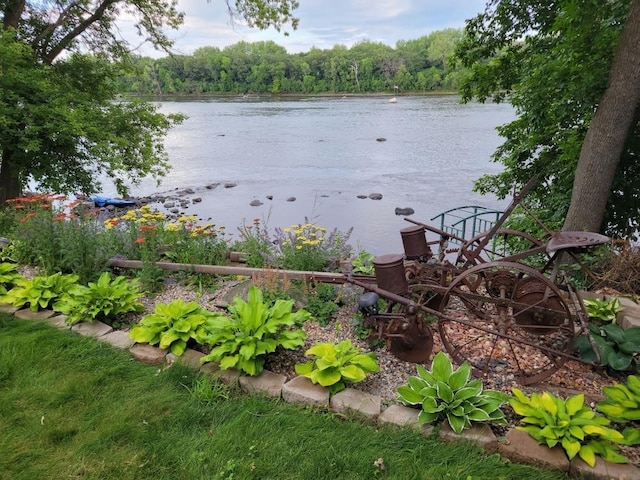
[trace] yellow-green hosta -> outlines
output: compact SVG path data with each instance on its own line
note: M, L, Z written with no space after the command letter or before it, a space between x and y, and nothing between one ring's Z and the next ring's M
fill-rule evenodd
M28 306L33 312L51 307L58 299L77 284L79 276L74 274L63 274L59 272L55 274L47 276L37 276L31 279L24 278L16 280L15 286L8 291L0 300L2 303L9 303L16 307Z
M367 374L379 371L376 355L372 352L363 353L361 349L355 346L347 339L336 344L329 342L318 343L306 351L304 355L316 357L311 361L296 365L295 369L298 374L307 377L314 383L330 388L331 395L337 393L345 388L347 383L356 383L364 380Z
M7 293L7 288L12 288L20 280L24 278L17 270L18 269L18 265L14 263L6 262L2 262L0 265L0 294L3 295Z
M90 282L86 285L74 285L53 304L53 309L66 315L66 323L73 324L83 321L90 322L96 320L103 320L109 323L117 320L118 316L131 312L143 311L144 307L139 300L142 295L138 287L138 279L130 280L123 276L117 276L112 278L109 272L103 272L96 282Z
M602 389L606 399L595 406L597 410L613 421L623 424L631 424L623 429L624 445L640 445L640 429L631 422L640 422L640 377L635 375L629 375L626 384L616 384Z
M527 432L540 443L552 448L557 445L561 445L571 460L577 455L592 467L595 465L596 455L600 455L604 460L615 463L624 463L628 460L622 455L618 453L616 445L624 442L624 436L619 432L609 427L609 420L597 414L588 407L584 406L584 395L580 394L569 397L565 400L548 392L534 393L529 398L519 389L512 389L514 396L509 402L516 414L524 417L520 420L527 425L516 427Z
M208 311L196 302L186 302L180 298L168 304L160 303L156 305L154 313L148 315L141 319L139 323L130 330L129 336L138 343L158 344L161 349L170 349L171 353L178 356L183 354L190 339L198 340L202 336L206 321L211 319L226 318L223 314Z
M627 384L616 384L612 386L604 387L602 390L607 400L601 402L596 405L596 409L602 413L608 418L614 421L623 423L633 421L640 421L640 377L631 374L627 379Z
M263 369L266 355L275 351L278 346L287 349L294 349L304 344L305 332L298 327L311 316L304 308L293 312L294 300L277 300L272 304L264 303L262 291L253 285L248 291L246 303L241 297L234 297L232 305L227 308L231 315L214 318L207 321L203 327L202 334L197 337L198 342L214 346L209 354L201 358L202 362L213 361L219 363L221 369L236 368L252 376L259 374Z
M623 309L618 298L615 298L607 300L600 300L596 298L591 299L583 299L586 311L590 317L599 319L615 323L617 314Z

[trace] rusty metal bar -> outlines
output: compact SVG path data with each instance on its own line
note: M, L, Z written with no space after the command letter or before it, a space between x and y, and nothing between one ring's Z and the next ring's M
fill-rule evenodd
M266 269L235 266L203 265L166 262L155 262L154 265L161 269L171 271L187 271L217 275L263 276L268 273L275 272L281 277L293 280L314 281L339 284L348 283L347 275L338 273L272 269ZM114 258L109 261L109 265L113 267L137 269L141 269L144 265L142 261L117 259ZM367 280L375 284L375 278L364 276L353 276L365 284Z

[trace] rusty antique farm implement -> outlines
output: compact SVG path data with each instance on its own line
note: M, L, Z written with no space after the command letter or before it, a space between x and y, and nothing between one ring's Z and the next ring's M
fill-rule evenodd
M508 374L523 385L538 382L550 376L574 357L573 344L577 334L588 332L584 307L562 270L561 258L570 257L579 264L579 254L590 247L608 242L610 238L596 233L580 232L563 232L552 234L544 241L518 231L502 228L505 221L533 185L533 178L513 199L510 205L489 230L466 240L442 229L411 220L412 226L400 230L405 254L382 255L374 259L375 277L321 272L273 271L290 279L357 285L366 291L359 299L359 307L363 315L363 325L372 330L372 336L384 341L392 353L403 360L416 363L426 362L431 356L436 330L443 347L456 363L468 361L477 375ZM171 270L187 269L202 273L242 275L258 275L265 270L230 266L189 265L158 262L160 268ZM519 254L502 254L500 246L513 240L523 247ZM113 260L112 265L118 267L139 267L139 261ZM535 257L541 268L534 268L526 262Z

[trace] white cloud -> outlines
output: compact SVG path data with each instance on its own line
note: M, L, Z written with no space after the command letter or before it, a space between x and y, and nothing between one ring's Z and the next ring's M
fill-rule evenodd
M179 9L185 12L185 22L180 31L171 33L177 53L190 54L198 48L206 46L224 47L242 41L254 42L271 40L284 47L291 53L307 51L313 47L329 49L338 44L350 47L359 41L368 40L395 46L396 41L414 39L445 28L462 28L465 21L484 10L486 0L300 0L300 6L295 15L301 20L297 31L289 31L289 37L272 29L265 31L249 28L236 21L230 21L225 0L179 0ZM141 52L146 55L161 56L149 46ZM131 26L124 25L123 30L132 31Z

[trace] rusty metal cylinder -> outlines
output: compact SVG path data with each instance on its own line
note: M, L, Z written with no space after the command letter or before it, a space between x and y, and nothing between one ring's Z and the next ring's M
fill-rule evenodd
M417 259L421 259L425 260L432 257L432 252L427 243L425 231L423 227L418 225L416 226L408 227L400 230L406 258L410 260Z
M405 269L402 255L396 254L389 254L375 257L373 261L375 272L377 286L381 289L399 295L407 292L409 288L405 273Z

